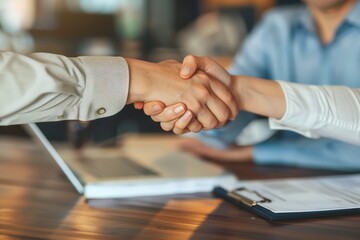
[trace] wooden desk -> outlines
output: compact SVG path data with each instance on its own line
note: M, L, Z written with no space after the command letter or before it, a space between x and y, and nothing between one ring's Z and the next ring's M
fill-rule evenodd
M0 239L154 239L158 240L197 239L334 239L360 239L360 216L349 216L271 223L221 200L213 198L210 194L181 195L161 197L152 197L118 200L93 200L86 203L82 197L78 195L59 169L53 162L50 157L31 141L18 139L0 138ZM308 176L334 174L334 172L309 170L293 168L261 167L250 165L228 164L227 166L237 173L239 177L247 179Z

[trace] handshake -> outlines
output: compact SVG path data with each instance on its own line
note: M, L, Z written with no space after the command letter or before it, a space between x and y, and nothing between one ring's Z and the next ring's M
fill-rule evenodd
M141 109L155 121L160 123L163 130L168 131L172 131L177 134L181 134L189 132L197 132L222 127L226 122L235 118L241 108L241 99L238 93L242 91L237 85L235 79L223 68L213 60L207 57L203 57L187 56L182 64L172 60L165 61L160 63L152 63L131 59L127 59L129 67L130 80L128 104L134 103L136 109Z

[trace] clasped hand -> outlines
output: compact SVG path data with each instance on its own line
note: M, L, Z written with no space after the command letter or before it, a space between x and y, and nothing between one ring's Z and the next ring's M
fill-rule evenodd
M159 122L163 130L168 131L172 131L177 134L182 134L188 132L198 132L202 130L208 130L221 127L229 120L234 119L240 109L232 91L233 87L232 77L219 65L211 59L206 57L199 57L189 56L184 59L183 64L171 60L162 62L148 72L149 86L149 90L145 100L135 102L135 108L140 109L144 109L145 114L149 115L155 122Z

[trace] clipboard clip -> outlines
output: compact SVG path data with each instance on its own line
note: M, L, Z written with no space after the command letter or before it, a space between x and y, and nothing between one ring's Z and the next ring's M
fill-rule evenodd
M272 202L271 199L265 197L256 191L247 189L248 188L243 187L242 188L238 188L230 192L228 192L228 196L250 207L254 207L255 206L259 203L270 203ZM250 199L250 198L240 194L239 192L246 192L249 194L254 195L260 199L262 200L256 200Z

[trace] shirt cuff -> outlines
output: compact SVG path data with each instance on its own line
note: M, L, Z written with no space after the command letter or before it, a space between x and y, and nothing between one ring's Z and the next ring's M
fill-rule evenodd
M125 59L121 57L80 57L80 59L84 64L86 75L86 85L82 100L78 110L78 120L91 120L111 116L119 112L125 105L127 101L129 86L129 71L127 63Z
M312 129L316 122L318 118L319 110L315 100L316 100L316 91L314 91L313 86L308 86L300 84L290 83L280 81L276 81L280 84L285 96L286 106L286 110L284 115L282 119L278 120L279 119L269 118L269 124L270 128L276 130L289 130L311 138L318 138L318 136L308 129Z

